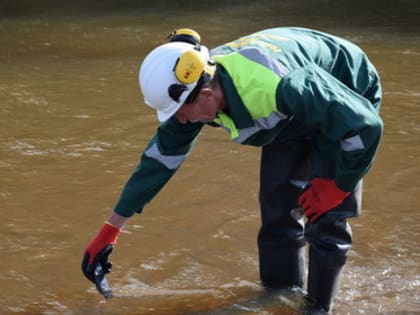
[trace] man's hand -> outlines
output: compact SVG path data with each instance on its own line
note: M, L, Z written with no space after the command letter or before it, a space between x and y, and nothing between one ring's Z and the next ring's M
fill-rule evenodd
M349 192L345 192L338 188L334 180L325 179L319 178L314 178L311 182L309 188L302 193L298 200L298 204L301 206L304 211L305 215L309 218L310 222L314 222L321 216L325 213L342 203L345 198L351 193Z
M109 273L112 266L108 259L118 239L121 230L108 223L105 223L101 230L93 240L89 244L85 250L81 266L83 272L86 277L95 284L98 291L107 298L112 296L112 291L105 277L106 274Z

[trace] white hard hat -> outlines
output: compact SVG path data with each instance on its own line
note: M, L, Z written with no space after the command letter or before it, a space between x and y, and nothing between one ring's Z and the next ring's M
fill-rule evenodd
M196 86L203 73L212 71L208 69L209 57L209 53L207 47L200 45L194 45L190 43L174 41L164 44L156 48L149 53L144 60L140 68L139 75L139 84L144 97L145 103L156 110L159 121L163 122L170 118L183 104Z

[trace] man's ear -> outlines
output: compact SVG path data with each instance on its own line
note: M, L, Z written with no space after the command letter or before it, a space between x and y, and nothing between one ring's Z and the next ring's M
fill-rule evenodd
M200 94L203 94L201 95L207 98L212 97L214 95L214 91L210 88L206 87L201 89Z
M197 99L198 102L205 101L207 101L209 97L212 97L213 95L213 91L209 88L202 88L199 92Z

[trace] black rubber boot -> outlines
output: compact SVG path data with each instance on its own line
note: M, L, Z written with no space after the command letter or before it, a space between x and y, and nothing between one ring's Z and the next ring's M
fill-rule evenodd
M304 313L307 314L327 314L332 308L334 299L337 293L339 287L341 272L345 263L346 257L344 256L321 256L316 251L311 248L309 254L308 288L308 310L313 310L313 313Z
M260 277L262 285L268 288L276 289L285 288L302 287L304 282L305 254L304 246L295 248L291 247L285 247L281 248L277 247L272 247L267 244L260 244L259 249Z

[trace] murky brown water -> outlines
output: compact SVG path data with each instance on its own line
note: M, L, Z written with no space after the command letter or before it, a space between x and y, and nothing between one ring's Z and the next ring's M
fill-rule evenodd
M206 2L196 4L182 0L180 6L163 1L141 7L132 1L107 2L106 10L96 10L92 0L84 11L82 0L62 9L38 7L28 0L20 7L7 0L0 3L0 237L0 314L214 314L293 314L289 308L275 299L259 301L256 237L259 221L257 198L259 150L232 144L223 130L205 129L191 155L176 176L147 208L143 215L132 218L113 255L114 269L109 279L118 297L104 302L81 274L79 265L83 249L100 227L119 196L121 187L138 161L139 155L157 125L154 112L144 106L137 84L138 66L144 55L175 27L188 26L196 28L210 47L247 33L271 26L295 25L319 28L352 39L367 51L381 73L385 92L382 110L386 128L377 163L365 182L364 209L362 217L352 221L355 240L337 301L336 314L420 314L420 217L419 213L420 157L420 26L416 23L420 5L383 9L361 10L362 0L350 7L330 7L332 2L289 1L213 6Z

